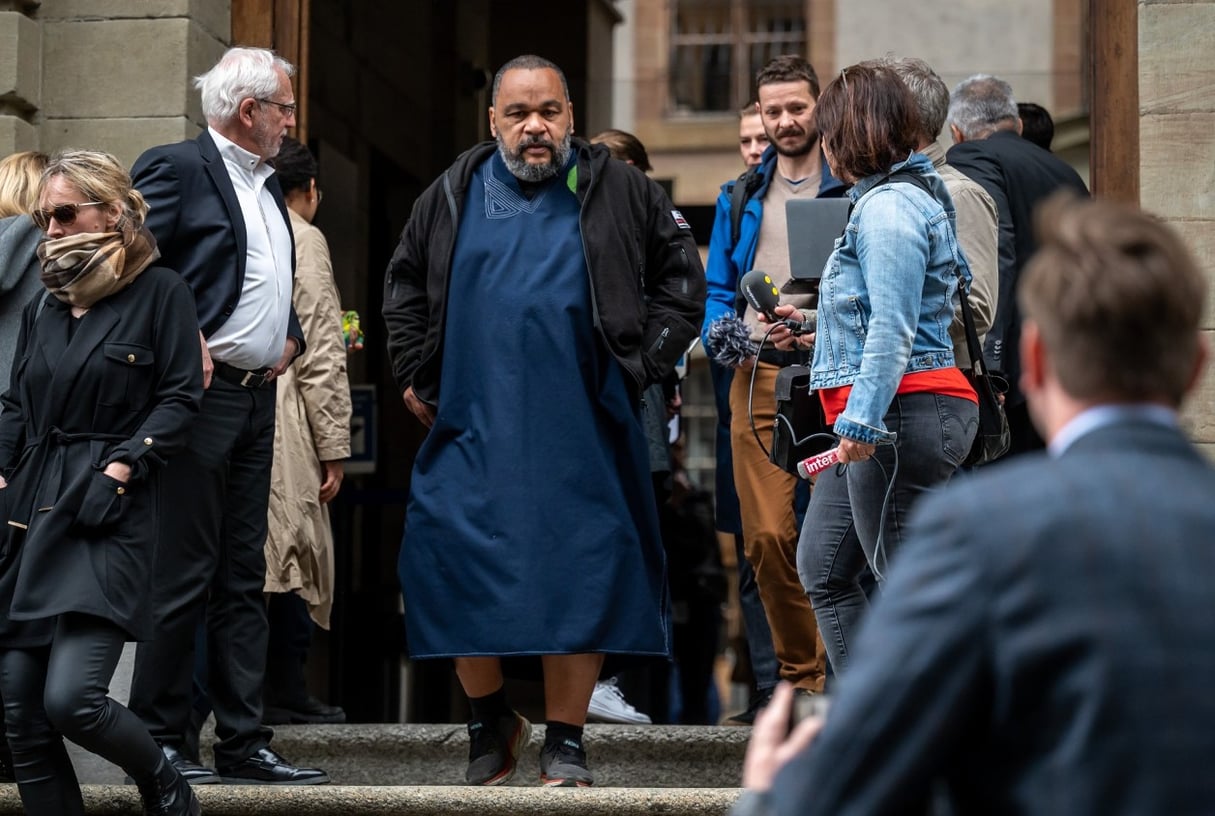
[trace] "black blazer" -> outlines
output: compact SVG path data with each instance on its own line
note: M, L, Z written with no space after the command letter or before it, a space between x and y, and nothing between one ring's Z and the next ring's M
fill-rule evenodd
M151 208L145 223L156 239L164 265L177 271L191 288L197 304L199 324L205 337L212 336L234 311L243 288L247 251L247 239L244 217L222 157L206 129L196 139L151 148L142 154L132 168L132 180ZM266 184L291 235L290 222L277 177L271 174ZM304 335L293 307L289 316L288 335L297 339L301 353L304 347ZM294 248L290 255L293 273L295 264Z
M1067 163L1012 131L1002 130L982 139L955 144L947 153L948 163L980 184L995 200L999 216L999 291L996 315L985 342L984 353L990 367L1005 373L1010 382L1009 401L1013 405L1023 402L1018 385L1020 369L1019 353L1020 317L1015 295L1020 272L1037 247L1033 225L1033 210L1041 201L1060 189L1070 189L1086 197L1090 193L1082 179Z
M151 577L158 541L157 530L161 505L158 473L167 459L185 446L202 397L202 365L193 297L178 275L162 267L150 267L127 288L95 304L73 328L69 307L54 297L32 300L23 313L11 390L4 395L0 415L0 468L9 484L0 493L0 646L28 646L48 642L53 616L66 612L85 613L113 621L133 639L147 639L152 633ZM120 459L132 465L132 477L125 486L101 473L107 463Z

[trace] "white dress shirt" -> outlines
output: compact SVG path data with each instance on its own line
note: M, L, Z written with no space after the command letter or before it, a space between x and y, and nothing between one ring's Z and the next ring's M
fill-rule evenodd
M247 253L243 285L234 311L213 335L206 339L212 358L248 370L265 368L276 364L284 352L291 304L293 244L289 225L265 185L274 170L257 155L246 150L209 128L233 184L243 217L247 239Z

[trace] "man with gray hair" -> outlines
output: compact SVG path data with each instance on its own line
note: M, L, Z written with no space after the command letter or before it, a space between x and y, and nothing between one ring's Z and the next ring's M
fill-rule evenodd
M1037 246L1032 227L1032 213L1037 204L1059 189L1066 188L1087 196L1088 188L1075 170L1050 152L1020 137L1020 117L1010 84L991 75L975 75L956 85L949 99L948 122L955 144L947 153L948 163L980 184L995 201L999 217L999 284L995 317L983 347L989 368L1002 373L1010 385L1005 404L1010 430L1010 454L1042 448L1043 442L1031 423L1019 383L1021 364L1019 353L1020 314L1015 295L1019 274Z
M275 380L303 349L303 334L290 304L295 256L289 219L280 187L269 164L296 118L291 65L265 49L232 48L211 70L196 79L208 128L192 140L150 148L133 165L132 179L151 207L147 225L157 240L164 264L178 272L194 292L200 329L205 392L187 449L168 464L163 474L166 505L174 510L163 515L154 593L158 623L155 637L137 650L130 702L168 758L192 784L225 781L246 784L315 784L329 781L321 770L296 767L268 747L273 733L261 724L268 627L263 592L265 577L264 551L274 434ZM205 616L207 629L208 689L216 718L215 771L202 767L185 742L190 725L195 629Z
M994 200L982 187L946 162L945 151L937 140L945 124L949 102L949 91L940 76L923 59L904 57L884 60L911 90L919 112L921 123L918 151L930 158L954 202L958 241L968 261L972 275L969 297L977 333L981 341L992 324L997 305L998 289L998 214ZM958 368L968 369L972 366L960 310L950 329Z

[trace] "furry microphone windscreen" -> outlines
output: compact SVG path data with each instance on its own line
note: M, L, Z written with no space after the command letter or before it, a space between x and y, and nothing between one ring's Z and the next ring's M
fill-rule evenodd
M758 346L751 338L751 329L743 320L735 315L727 315L710 323L707 335L707 343L715 362L727 368L735 368L758 355Z

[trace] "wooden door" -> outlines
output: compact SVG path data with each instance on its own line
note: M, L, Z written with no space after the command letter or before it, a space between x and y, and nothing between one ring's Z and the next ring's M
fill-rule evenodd
M308 75L310 0L231 0L231 32L233 45L270 48L297 67L294 79L295 95L298 106L294 136L302 142L307 142L308 126Z

